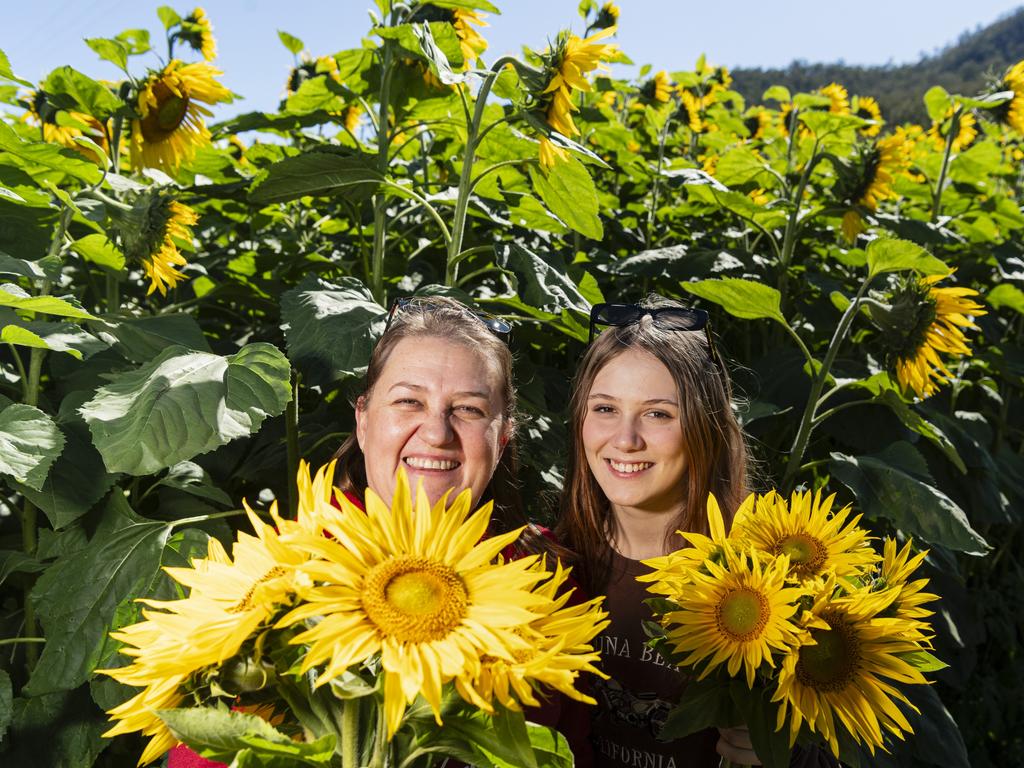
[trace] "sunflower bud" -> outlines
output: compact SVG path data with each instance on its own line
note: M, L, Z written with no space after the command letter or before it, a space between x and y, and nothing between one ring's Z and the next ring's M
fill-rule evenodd
M258 662L250 658L237 659L227 663L223 666L220 677L221 686L228 694L237 695L261 690L271 684L276 676L275 670L273 665L265 661Z

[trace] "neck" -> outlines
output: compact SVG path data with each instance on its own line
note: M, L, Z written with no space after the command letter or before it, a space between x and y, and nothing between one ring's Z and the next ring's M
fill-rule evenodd
M629 559L642 560L661 556L683 545L684 541L672 531L673 523L677 519L679 510L654 513L647 511L613 505L612 510L614 529L611 533L611 546L621 555Z

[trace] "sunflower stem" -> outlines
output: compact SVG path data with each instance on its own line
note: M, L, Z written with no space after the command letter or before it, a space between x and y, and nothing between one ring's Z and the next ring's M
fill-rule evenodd
M358 768L359 764L358 757L358 727L360 703L358 698L341 701L341 719L340 726L342 768Z
M376 124L377 128L378 172L386 178L389 162L390 133L389 128L389 111L393 53L393 41L385 39L382 45L383 51L382 72L380 91L379 112ZM386 242L386 192L381 188L374 197L374 235L372 257L371 292L378 303L383 305L385 301L383 266ZM391 25L395 25L397 20L396 15L392 13Z
M812 151L812 156L806 165L792 200L792 209L785 229L780 257L780 271L778 285L780 296L780 306L785 313L788 288L788 277L789 267L795 250L796 238L799 227L799 216L801 203L811 174L814 168L823 156L818 153L817 139Z
M945 180L949 164L954 139L958 131L961 115L963 111L963 106L959 106L953 113L948 134L946 138L946 143L939 178L933 196L933 205L931 219L932 222L936 221L941 211L941 202Z
M285 422L286 426L286 445L288 470L288 493L290 517L294 520L297 516L298 506L298 491L296 481L300 458L299 447L298 407L300 376L297 370L293 370L292 377L292 396L286 408Z
M872 279L870 275L862 283L857 294L842 316L827 350L819 371L813 381L805 407L789 456L781 486L785 495L791 492L794 479L800 468L810 437L815 425L815 417L820 397L841 344L847 334L865 293Z
M664 157L668 131L673 119L673 115L671 112L667 117L660 133L659 140L658 159L656 171L652 187L652 195L647 217L645 235L646 247L651 248L651 239L655 213L657 207L660 189L660 181L664 163Z
M23 643L28 644L36 644L45 643L46 639L43 637L17 637L13 638L8 638L0 639L0 646L7 645L19 644Z
M507 63L513 61L514 57L507 56L498 59L484 78L476 97L473 117L467 128L467 137L459 183L454 216L446 261L445 286L454 286L458 278L458 263L457 256L461 253L470 196L472 189L472 174L475 154L483 118L488 95L494 83Z

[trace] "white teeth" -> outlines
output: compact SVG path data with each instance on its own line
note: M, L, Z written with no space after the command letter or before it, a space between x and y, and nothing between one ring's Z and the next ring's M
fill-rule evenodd
M435 460L417 457L408 457L404 459L405 463L411 467L419 469L436 470L443 470L445 471L452 470L459 466L460 462L449 460Z
M627 463L622 463L612 460L608 460L611 467L616 471L622 473L633 473L641 471L653 466L653 462Z

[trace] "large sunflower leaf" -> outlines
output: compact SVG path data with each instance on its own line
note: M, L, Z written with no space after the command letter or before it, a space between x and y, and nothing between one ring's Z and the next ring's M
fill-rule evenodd
M365 371L375 342L383 331L387 310L376 302L364 284L356 278L344 277L335 283L327 282L309 274L297 287L284 293L281 298L281 314L289 358L302 371L306 381L312 384L325 384L337 378L358 375Z
M497 249L497 265L514 273L517 285L517 296L526 304L545 312L558 314L565 308L589 314L590 304L567 272L561 257L553 253L545 258L514 242L500 245Z
M67 109L79 109L101 120L106 119L124 105L107 87L69 66L64 66L52 71L47 78L43 87L57 105Z
M870 277L889 272L914 270L925 275L944 274L949 272L949 267L922 247L910 241L890 238L876 238L867 246L867 261Z
M254 342L230 357L191 351L175 345L136 370L118 375L112 383L99 389L94 397L80 409L108 471L139 475L150 474L258 431L264 418L281 414L290 398L290 367L284 355L272 345Z
M0 307L10 307L18 310L79 319L94 319L93 315L64 299L53 296L31 296L18 286L8 283L0 285Z
M370 156L361 154L342 154L324 151L313 151L281 160L269 167L264 175L252 187L249 196L251 202L258 205L290 201L306 195L340 195L356 201L370 197L384 179L374 167Z
M570 156L546 171L532 165L528 170L534 189L551 211L568 226L588 238L599 239L603 236L603 228L599 214L599 206L596 188L590 175L581 162Z
M209 352L210 348L201 328L190 314L176 314L134 317L125 317L110 315L104 315L98 323L90 324L97 336L131 362L141 363L151 360L172 345L179 345L198 352Z
M9 476L37 490L42 486L51 465L64 448L65 438L55 423L42 410L26 404L14 403L0 410L0 474Z
M89 184L97 184L103 176L96 164L84 159L79 153L50 143L25 141L18 136L10 126L0 120L0 150L6 151L26 162L29 167L25 169L31 171L31 166L62 172Z
M787 324L781 310L781 294L775 288L756 282L739 278L721 278L704 280L684 284L683 288L692 294L718 304L734 316L745 319L771 319L782 324Z
M78 768L92 765L99 754L109 743L101 734L111 725L90 699L88 688L82 685L76 690L62 691L51 694L14 699L10 728L4 740L3 765L13 767Z
M903 442L894 444L881 453L864 456L853 456L836 452L831 453L830 472L856 495L858 507L870 518L886 518L907 533L925 541L974 555L983 555L990 549L983 537L973 529L965 512L927 477L927 464L912 445Z
M116 270L123 269L125 262L124 256L105 234L93 233L77 240L70 246L74 251L90 262Z
M40 576L29 598L35 603L47 640L39 661L25 690L29 695L36 696L74 688L86 681L100 660L107 641L109 626L119 604L128 599L145 594L160 571L163 553L171 528L170 524L140 518L130 507L123 494L116 489L109 496L96 532L84 548L59 558Z

